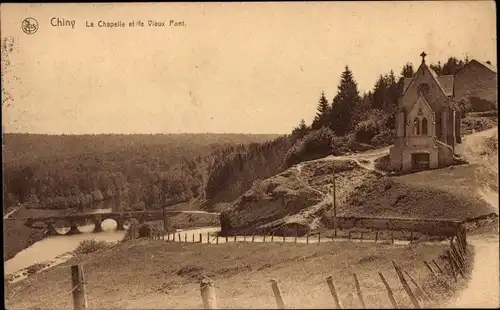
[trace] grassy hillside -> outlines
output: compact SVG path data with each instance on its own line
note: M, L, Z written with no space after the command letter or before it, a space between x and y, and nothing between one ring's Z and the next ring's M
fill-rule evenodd
M450 219L461 220L487 214L492 213L491 207L478 195L478 189L482 186L475 177L480 165L462 165L447 168L394 177L384 177L364 183L357 187L349 198L339 209L340 215L355 216L408 217L434 219Z
M359 307L357 299L349 296L355 291L351 272L356 272L360 279L367 307L386 307L390 305L385 289L377 273L383 272L394 291L395 297L400 305L408 307L410 302L398 281L390 261L395 260L421 283L429 285L430 275L423 264L423 260L438 259L442 266L446 263L439 256L445 248L441 245L420 245L412 247L350 243L326 243L318 245L266 243L233 243L214 245L167 243L162 241L134 240L110 249L82 256L35 276L28 281L6 285L7 308L71 308L71 296L68 291L70 281L69 266L78 262L84 266L89 308L149 309L201 308L202 304L199 288L201 277L206 276L213 278L217 285L216 293L219 308L273 308L276 306L268 279L277 278L287 307L300 308L332 308L333 301L324 278L333 274L342 303L347 306ZM7 298L16 291L14 298Z

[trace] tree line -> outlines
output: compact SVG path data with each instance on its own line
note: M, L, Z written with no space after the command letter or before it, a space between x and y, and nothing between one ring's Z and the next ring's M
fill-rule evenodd
M210 169L216 169L211 163L220 161L218 158L233 150L229 147L234 145L240 148L249 143L268 141L277 135L215 135L210 134L190 135L114 135L60 136L21 134L4 134L4 208L19 203L25 204L30 207L51 209L84 208L105 199L117 199L121 207L129 209L159 208L161 204L174 204L205 195Z

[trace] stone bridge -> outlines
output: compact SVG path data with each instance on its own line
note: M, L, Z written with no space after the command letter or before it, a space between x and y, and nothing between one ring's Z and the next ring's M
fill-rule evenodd
M47 228L51 232L56 231L56 228L67 227L71 228L69 233L78 233L79 231L78 227L86 225L95 225L94 232L102 231L101 223L108 219L114 220L117 225L116 230L125 230L130 224L131 220L135 219L141 223L158 220L163 220L163 215L167 218L182 214L212 214L217 217L219 213L212 213L201 211L169 211L155 210L153 211L138 211L118 212L96 213L83 213L60 216L47 216L33 217L17 218L25 221L24 224L31 228Z

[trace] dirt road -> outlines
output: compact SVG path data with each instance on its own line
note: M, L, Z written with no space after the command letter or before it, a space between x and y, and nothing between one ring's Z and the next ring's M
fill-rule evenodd
M498 232L487 235L478 235L469 237L467 242L474 247L475 253L474 263L470 281L467 288L454 300L446 307L455 308L498 308L500 305L500 293L499 241ZM478 132L466 137L463 142L457 149L458 153L465 157L469 162L475 162L484 163L487 159L483 152L485 148L484 143L487 138L495 135L497 131L497 127L489 130ZM478 190L482 198L491 205L492 209L498 214L498 193L487 186ZM491 167L498 170L498 163L496 162L496 167Z
M499 241L498 236L476 236L469 238L468 243L474 246L475 254L473 269L470 281L467 288L454 300L450 302L447 308L498 308L500 305L499 280L500 282L499 271Z

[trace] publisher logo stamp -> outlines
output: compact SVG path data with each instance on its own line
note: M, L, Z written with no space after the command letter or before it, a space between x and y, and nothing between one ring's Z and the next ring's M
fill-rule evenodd
M37 20L36 20L33 18L27 18L23 20L21 27L24 32L29 35L36 33L39 27Z

